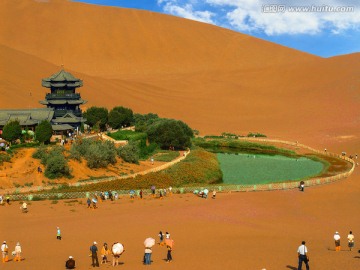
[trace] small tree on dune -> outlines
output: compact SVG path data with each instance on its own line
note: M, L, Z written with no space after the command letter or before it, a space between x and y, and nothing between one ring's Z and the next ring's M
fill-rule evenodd
M39 123L39 124L35 129L35 139L41 143L49 143L52 136L53 131L52 126L49 121L45 120Z

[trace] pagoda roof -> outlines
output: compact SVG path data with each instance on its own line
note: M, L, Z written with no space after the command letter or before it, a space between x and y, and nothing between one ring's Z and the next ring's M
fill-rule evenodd
M72 125L66 124L54 124L56 125L52 125L53 132L54 131L59 131L74 130L74 127L70 126Z
M84 104L88 102L86 101L81 99L77 100L67 100L63 99L65 100L42 100L38 102L41 104L46 105L50 104L55 105L72 104L70 105Z
M42 108L40 109L10 109L0 110L0 126L5 126L8 122L18 120L21 126L29 126L39 124L41 121L46 120L50 122L52 119L54 114L54 110L51 108Z
M61 117L56 117L58 118L53 119L53 123L75 123L84 122L87 120L82 117L78 117L73 114L74 113L69 112L67 113Z
M66 87L64 86L71 87L79 87L83 86L83 81L73 76L71 73L67 72L63 69L58 72L54 74L47 78L42 79L42 86L45 87L49 88L54 87Z

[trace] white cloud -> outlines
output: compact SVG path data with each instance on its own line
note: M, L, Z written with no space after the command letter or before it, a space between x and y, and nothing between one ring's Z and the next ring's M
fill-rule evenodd
M335 34L339 34L350 29L360 29L360 1L348 0L314 0L310 1L300 0L207 0L200 1L196 0L158 0L158 3L166 13L186 18L214 24L216 23L225 26L244 32L261 31L268 35L295 34L315 34L324 31L330 31ZM343 11L347 8L353 9L349 11ZM336 13L336 9L342 10Z
M214 24L214 22L211 18L216 15L214 13L207 10L195 10L194 5L198 2L194 0L183 1L169 0L158 0L158 4L163 6L163 10L167 13L177 16L189 19L207 23Z

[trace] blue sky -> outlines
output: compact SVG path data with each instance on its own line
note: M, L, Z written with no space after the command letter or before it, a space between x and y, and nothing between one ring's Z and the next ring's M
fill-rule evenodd
M277 43L289 47L324 57L360 52L360 0L355 0L72 0L74 1L102 5L148 10L213 24Z

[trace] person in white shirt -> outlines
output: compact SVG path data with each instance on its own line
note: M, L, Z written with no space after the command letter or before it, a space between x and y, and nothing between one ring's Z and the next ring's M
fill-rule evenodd
M335 251L340 251L341 249L340 240L340 236L338 232L335 232L334 236L335 244Z
M350 231L348 237L347 236L348 240L348 246L350 250L351 252L351 250L354 246L354 234L353 236L352 231Z
M4 242L3 240L3 244L1 246L2 258L2 262L4 263L8 261L8 247L5 240Z
M15 247L15 256L14 261L18 261L19 263L21 260L21 251L22 253L21 247L19 242L18 242Z
M307 247L305 245L305 241L302 241L302 244L299 246L297 251L298 255L299 262L298 266L298 270L301 270L302 268L302 263L304 262L306 266L306 270L307 270L311 269L309 267L308 261L309 263L308 252Z

